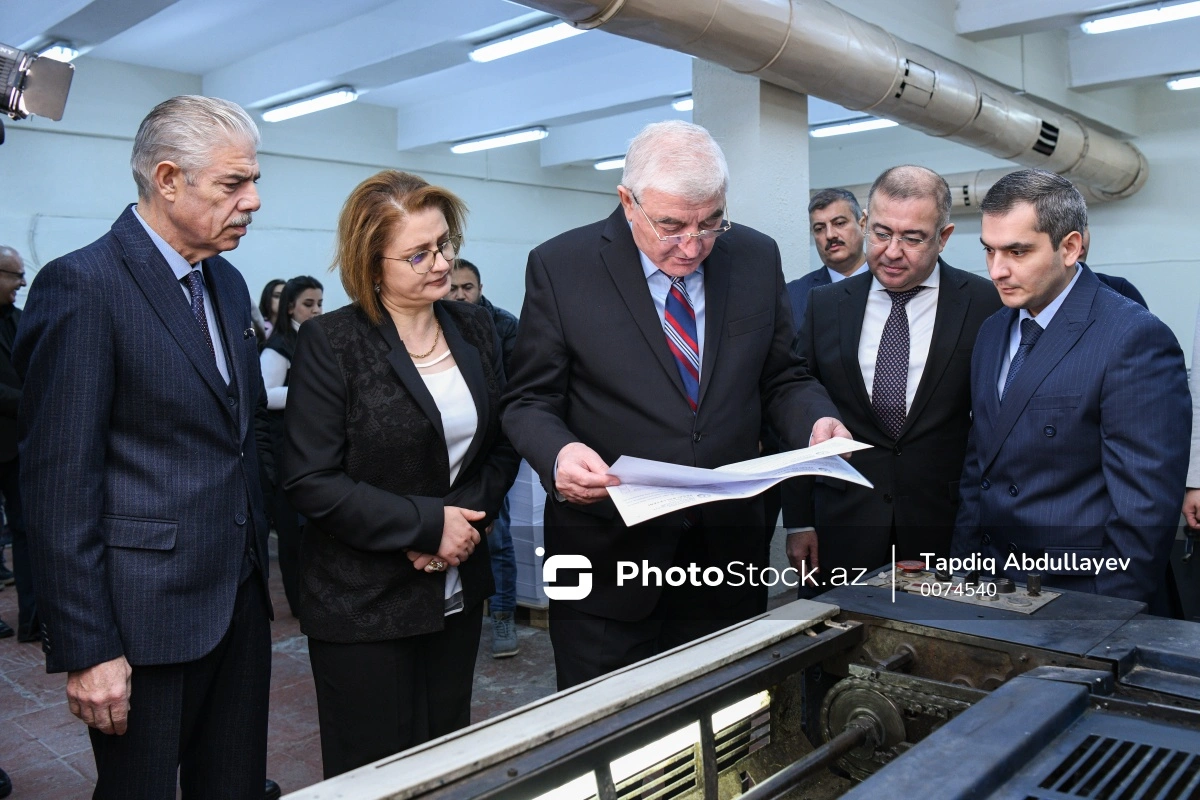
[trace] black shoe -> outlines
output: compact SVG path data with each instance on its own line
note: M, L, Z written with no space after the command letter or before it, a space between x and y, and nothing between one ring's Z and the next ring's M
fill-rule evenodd
M17 634L17 642L24 643L42 642L42 634L39 626L36 626L27 631L18 629Z
M0 585L6 586L15 584L15 577L11 569L0 565Z
M12 784L10 779L6 773L0 768L0 798L6 798L12 793Z
M12 637L15 633L11 627L2 620L0 620L0 639ZM4 795L0 795L1 798Z
M278 800L281 796L281 789L277 783L270 779L266 779L265 790L265 800ZM0 798L5 795L0 794Z

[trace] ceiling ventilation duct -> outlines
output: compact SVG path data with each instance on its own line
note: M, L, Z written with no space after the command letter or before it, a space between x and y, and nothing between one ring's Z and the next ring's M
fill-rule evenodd
M1023 165L1042 168L1065 175L1096 198L1113 199L1130 196L1144 185L1149 167L1139 149L1089 127L1068 116L1044 106L935 53L905 41L822 0L523 0L522 4L550 12L583 29L595 28L693 55L797 92L816 96L849 108L892 119L928 134L957 141Z

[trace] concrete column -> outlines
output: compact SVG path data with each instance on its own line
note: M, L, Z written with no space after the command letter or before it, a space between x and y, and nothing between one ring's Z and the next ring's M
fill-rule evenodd
M773 237L780 246L785 276L790 281L808 272L811 251L807 211L809 194L808 97L705 61L693 60L693 121L709 130L724 150L730 171L729 211L734 224L744 223Z

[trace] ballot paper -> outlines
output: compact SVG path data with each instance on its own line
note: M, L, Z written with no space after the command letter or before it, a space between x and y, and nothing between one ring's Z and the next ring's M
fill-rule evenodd
M667 513L707 502L751 497L788 478L805 475L819 475L872 487L871 483L840 455L872 446L845 438L834 438L815 446L731 464L714 469L690 467L627 456L620 456L607 472L621 480L621 485L609 487L608 492L626 525L634 525Z

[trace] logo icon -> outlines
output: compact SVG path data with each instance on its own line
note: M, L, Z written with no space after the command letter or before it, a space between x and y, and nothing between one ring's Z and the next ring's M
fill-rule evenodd
M542 569L545 595L550 599L567 601L584 599L590 594L592 587L591 561L585 556L576 554L557 554L545 560ZM555 585L559 571L579 571L578 585ZM539 547L534 552L540 557L544 554L544 549Z

